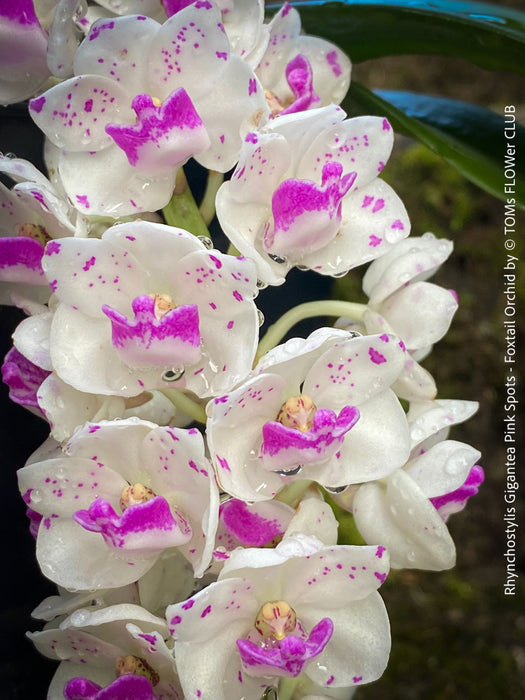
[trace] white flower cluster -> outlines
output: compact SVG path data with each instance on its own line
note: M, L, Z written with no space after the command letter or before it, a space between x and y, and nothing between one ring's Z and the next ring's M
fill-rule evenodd
M476 491L484 476L474 447L447 438L450 427L475 413L475 402L436 399L435 380L418 363L445 334L458 304L454 293L426 281L451 253L452 243L432 236L409 237L410 223L402 201L380 177L392 149L393 133L387 119L367 116L348 119L339 105L350 83L350 60L328 41L302 34L298 12L287 4L266 24L263 1L107 0L94 4L67 0L25 0L0 7L0 37L10 45L0 82L0 101L7 103L29 98L29 113L45 135L49 180L26 161L1 156L0 171L15 182L12 190L0 184L1 301L26 310L2 369L12 399L47 419L52 436L18 472L42 572L61 588L34 612L49 624L31 636L39 651L61 661L48 693L49 700L168 700L349 699L356 687L381 677L390 652L389 620L378 590L391 567L442 570L454 566L455 548L445 523ZM286 315L259 341L260 316L254 300L262 287L282 284L293 266L336 277L368 262L363 287L369 303L321 302L305 311L341 317L336 326L279 344L288 329ZM178 210L183 166L191 157L215 175L234 170L211 196L220 225L232 244L227 254L169 219ZM331 497L345 508L363 539L339 545Z

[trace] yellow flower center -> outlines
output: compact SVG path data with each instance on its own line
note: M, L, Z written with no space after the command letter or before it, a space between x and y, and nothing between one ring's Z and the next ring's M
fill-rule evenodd
M152 489L140 483L136 483L123 488L120 499L120 505L122 512L131 505L141 504L150 500L156 496Z
M313 420L317 407L309 396L302 394L302 395L289 398L281 407L276 420L285 426L293 428L303 432L310 430L313 426Z
M27 223L19 223L14 226L14 231L16 236L31 238L45 246L51 239L46 230L43 226L37 224Z
M256 617L254 626L261 636L265 638L273 638L279 641L283 639L294 631L296 626L296 614L293 608L284 600L267 602L261 607Z
M176 305L172 299L168 294L161 293L157 294L149 294L148 296L154 300L154 313L157 320L161 319L170 311L176 307Z
M115 664L115 672L117 677L125 675L136 675L146 677L150 682L152 686L156 686L159 682L160 678L158 673L143 659L139 657L131 655L123 657L117 657Z

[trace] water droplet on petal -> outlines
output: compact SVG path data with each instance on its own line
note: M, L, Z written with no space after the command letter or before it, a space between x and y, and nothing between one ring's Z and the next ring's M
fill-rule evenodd
M174 382L178 380L183 376L185 371L181 366L177 368L173 368L166 370L162 376L162 379L167 382Z
M339 494L345 491L348 487L348 485L344 485L346 486L334 487L324 487L327 492L333 494Z
M211 238L207 236L203 235L201 235L197 236L198 239L204 246L208 250L213 248L213 242Z
M256 287L257 285L257 289L261 290L266 288L268 287L268 283L265 282L265 281L258 279L257 278Z
M261 310L258 309L257 312L258 317L258 321L259 327L263 325L265 320L264 314L263 314Z
M34 504L39 503L42 499L41 492L37 489L33 489L31 492L31 502Z
M302 471L302 465L286 470L275 470L275 473L282 476L294 476L298 474Z
M70 622L75 626L80 626L85 625L87 621L89 616L88 612L84 610L77 610L72 613L70 617Z
M275 262L279 264L283 264L287 262L286 258L273 254L269 254L270 259Z

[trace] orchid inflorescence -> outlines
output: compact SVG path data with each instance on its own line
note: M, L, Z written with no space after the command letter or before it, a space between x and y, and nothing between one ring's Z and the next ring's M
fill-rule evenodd
M387 664L391 644L387 612L378 591L391 569L415 568L439 571L455 566L455 547L445 522L474 495L483 479L478 450L448 437L449 429L475 413L476 402L437 398L435 380L419 363L446 333L457 307L456 293L426 281L452 252L452 243L428 233L410 238L410 221L400 197L380 178L393 146L393 130L385 117L348 118L340 105L350 83L350 61L334 44L302 33L298 12L287 3L268 23L260 0L198 0L61 2L26 1L1 5L0 29L13 45L13 67L0 82L3 103L29 99L29 113L46 138L47 177L24 159L0 156L0 171L15 183L11 190L1 184L1 301L25 310L2 370L12 398L49 422L50 437L18 472L40 568L60 589L33 612L47 627L29 635L39 651L60 661L47 698L103 700L143 699L230 700L350 698L357 686L379 679ZM369 263L362 282L368 304L331 300L307 303L286 313L259 339L258 293L283 283L294 266L335 277ZM211 172L200 212L194 203L182 167L191 157ZM336 325L281 342L295 321L314 315L334 316ZM217 250L206 226L215 214L231 245L227 252ZM335 509L355 525L356 541L339 543Z

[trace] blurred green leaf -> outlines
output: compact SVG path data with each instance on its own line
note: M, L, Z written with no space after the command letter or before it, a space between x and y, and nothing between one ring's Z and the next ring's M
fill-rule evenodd
M306 32L333 41L356 62L391 55L416 54L430 54L456 56L468 59L486 69L504 70L525 74L525 12L487 3L438 0L371 0L364 2L357 0L341 0L337 2L326 2L322 0L300 0L291 2L300 12L303 27ZM267 8L274 11L281 6L277 3L270 3Z
M525 128L510 119L516 115L509 115L507 125L504 117L486 109L460 101L405 92L389 91L370 91L357 83L353 83L347 96L344 106L351 116L362 114L373 114L387 117L395 130L417 139L441 156L472 182L502 200L514 195L517 205L525 208L525 172L523 159L515 157L525 151ZM510 184L513 178L504 179L505 167L515 171L515 184L512 192L505 193L504 184Z

